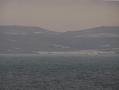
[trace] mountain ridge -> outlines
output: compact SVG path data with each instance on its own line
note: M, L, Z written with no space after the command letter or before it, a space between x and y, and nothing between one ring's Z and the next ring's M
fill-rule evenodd
M92 49L105 49L110 48L108 49L115 48L119 48L119 41L118 43L119 37L119 27L98 27L90 29L77 31L59 32L51 31L37 27L30 27L24 26L26 27L18 26L0 26L0 53L35 53L41 51L74 51Z

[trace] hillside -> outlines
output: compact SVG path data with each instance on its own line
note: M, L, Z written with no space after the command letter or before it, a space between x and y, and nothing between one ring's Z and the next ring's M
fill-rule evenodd
M75 51L93 49L106 49L119 48L119 41L118 43L119 37L119 27L98 27L90 29L77 31L62 32L57 32L49 31L45 29L38 27L34 27L16 26L0 26L0 53L36 53L40 51Z
M63 38L64 38L66 39L62 42L67 42L66 45L70 45L72 47L79 49L94 49L109 48L119 48L119 27L96 27L98 28L93 28L85 30L78 31L74 31L66 32L63 34Z

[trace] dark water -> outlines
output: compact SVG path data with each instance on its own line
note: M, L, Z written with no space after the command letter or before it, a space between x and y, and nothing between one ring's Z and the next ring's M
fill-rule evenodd
M58 57L53 56L55 57L4 57L0 56L0 90L119 90L119 58L118 56L112 57L64 57L62 56Z

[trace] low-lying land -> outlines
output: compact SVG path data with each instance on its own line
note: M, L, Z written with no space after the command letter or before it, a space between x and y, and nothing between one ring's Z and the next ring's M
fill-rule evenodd
M0 56L119 56L119 49L113 49L111 50L86 50L72 51L37 51L33 53L5 53L7 54L3 53L5 54L0 54Z

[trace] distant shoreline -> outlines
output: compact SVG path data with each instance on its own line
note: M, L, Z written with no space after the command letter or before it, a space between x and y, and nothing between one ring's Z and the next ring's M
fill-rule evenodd
M29 57L34 56L32 57L37 56L46 56L44 57L51 56L79 56L84 57L88 56L95 57L99 57L103 56L101 57L105 56L103 57L107 56L106 57L119 56L119 54L109 55L91 55L83 54L85 55L77 54L32 54L26 53L28 54L0 54L0 56L9 57Z

